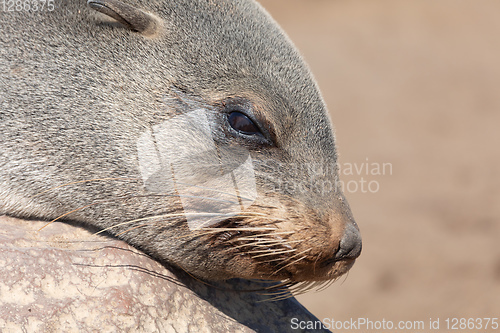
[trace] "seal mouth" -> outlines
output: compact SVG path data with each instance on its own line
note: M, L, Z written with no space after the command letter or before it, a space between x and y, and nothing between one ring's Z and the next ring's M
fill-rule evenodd
M309 281L326 282L337 279L348 272L355 263L356 259L332 259L325 261L320 261L312 262L308 260L294 267L290 267L286 272L290 275L285 278L294 282L305 282Z
M328 281L338 278L347 272L353 265L361 250L361 246L355 246L348 250L342 247L342 240L336 250L332 251L336 244L329 242L327 230L322 230L321 226L315 226L318 231L313 232L311 228L300 228L292 221L284 221L280 219L261 220L258 216L252 218L239 216L222 221L210 230L220 230L211 240L211 247L223 248L223 250L237 261L239 266L245 266L247 270L241 270L240 278L296 282ZM290 226L295 226L291 230Z

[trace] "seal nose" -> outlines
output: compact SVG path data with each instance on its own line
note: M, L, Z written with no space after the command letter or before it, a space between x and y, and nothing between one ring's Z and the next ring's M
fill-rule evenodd
M340 242L339 249L335 255L335 260L356 259L360 255L362 247L361 235L355 223L348 223L344 230L344 233Z

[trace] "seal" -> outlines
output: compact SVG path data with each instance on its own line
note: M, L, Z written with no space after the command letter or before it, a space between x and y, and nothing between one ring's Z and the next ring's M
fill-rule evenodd
M209 281L237 278L282 281L282 286L315 286L337 278L349 270L361 251L361 236L339 184L334 134L325 104L311 73L290 40L259 4L250 0L205 0L147 1L89 0L87 6L81 1L56 2L51 9L8 12L0 18L3 34L0 40L0 97L2 149L0 155L0 213L14 217L64 221L90 227L121 239L161 261L181 268L190 274Z

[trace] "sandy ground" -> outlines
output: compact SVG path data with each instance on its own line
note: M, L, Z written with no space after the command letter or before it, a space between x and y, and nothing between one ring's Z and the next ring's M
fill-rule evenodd
M348 188L346 194L363 235L363 253L348 276L324 291L299 297L303 304L321 319L346 320L364 318L374 321L424 321L422 332L447 331L446 319L500 317L500 189L500 130L500 1L494 0L351 0L266 0L261 2L283 27L304 55L318 81L335 125L341 165L345 167L341 176ZM458 329L453 332L500 332L491 328ZM428 322L440 319L438 330L431 330ZM348 166L362 170L350 176ZM359 328L346 331L377 331ZM386 163L386 170L376 170Z

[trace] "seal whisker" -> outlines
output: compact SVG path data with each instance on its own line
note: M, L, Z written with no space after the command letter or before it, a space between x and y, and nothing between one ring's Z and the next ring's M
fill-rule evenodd
M297 240L293 241L281 240L279 241L272 242L268 241L263 242L257 241L259 242L250 243L250 245L255 246L261 247L266 246L266 247L278 245L283 246L283 245L287 245L295 243L299 243L303 241Z
M345 282L347 279L349 275L349 270L345 275L343 280L341 284L345 283Z
M264 218L273 219L273 220L276 218L272 218L267 215L267 214L255 212L245 211L244 214L246 215L241 215L239 214L234 216L234 218L245 217L256 217L256 216Z
M271 251L267 251L270 253L267 253L255 256L252 256L253 259L265 256L281 254L294 252L298 250L294 249L290 249L292 250L277 251L279 252ZM247 252L250 253L258 253L263 251L255 251L253 252Z
M273 217L269 217L269 216L263 214L261 215L254 215L253 213L249 212L242 212L242 214L239 214L235 215L231 213L230 214L230 218L235 219L243 218L246 217L250 218L255 217L259 217L259 219L266 219L271 220L272 220L273 224L275 223L285 221L284 219L280 220L277 221L277 219ZM216 229L221 229L218 227L206 227L205 230ZM266 225L269 223L260 223L260 220L259 221L259 225L262 224ZM274 231L277 228L273 228Z
M322 286L329 281L312 281L310 282L305 284L297 288L296 290L292 291L292 293L296 296L306 293L312 290L316 290Z
M285 289L285 291L277 293L262 294L262 295L275 296L259 302L271 302L284 300L289 298L293 297L293 294L289 291Z
M268 248L260 250L256 249L252 251L247 251L246 254L266 253L271 254L280 254L276 252L276 249L273 249L268 247ZM251 257L253 258L257 257L255 256ZM287 251L289 251L288 249Z
M315 291L320 292L328 288L337 280L334 279L330 279L332 280L322 281L324 282L322 286L321 286Z
M251 241L256 243L260 243L262 244L272 242L278 242L282 243L288 240L284 239L280 239L268 238L261 238L239 237L238 240L241 241ZM300 242L300 240L295 240L297 241L292 241L295 242Z
M113 199L99 200L98 201L91 204L80 207L63 214L50 221L45 225L37 231L40 231L52 223L70 214L90 207L96 205L109 202L115 201L121 199L121 200L139 197L145 197L142 195L134 195L136 196L132 196L117 198Z
M317 263L320 258L320 255L317 255L313 265L313 272L315 275L316 271L316 267Z
M268 248L271 246L283 245L281 243L269 244L261 244L249 243L245 243L247 244L243 244L231 247L224 250L226 252L231 252L235 250L235 249L248 248L260 248L258 247L264 248ZM276 259L260 261L260 262L265 263L280 260L284 260L281 258L276 258ZM267 249L266 251L272 251L272 249ZM244 253L253 253L251 252L247 252L247 251ZM260 252L264 252L265 251L260 251Z
M277 242L264 244L260 244L257 242L252 243L244 244L244 246L246 246L254 248L259 251L258 248L264 248L268 251L275 251L277 250L276 247L287 247L288 249L292 249L289 242ZM294 241L297 242L301 242L299 241Z
M143 224L133 227L121 232L117 233L116 236L119 236L133 230L146 226L150 225L150 223L146 223L144 224Z
M38 228L38 232L39 232L52 223L74 212L90 207L99 203L93 203L88 205L87 205L73 210L64 214L61 215L54 219L50 221L39 229Z
M282 241L268 242L262 242L258 241L256 242L250 243L252 246L257 247L264 247L269 248L278 246L282 246L287 244Z
M318 281L302 281L304 282L300 282L291 288L290 287L290 292L294 295L299 295L311 290L311 287Z
M263 260L259 260L260 263L269 263L277 261L279 261L279 262L283 261L283 258L273 258L275 259Z
M271 275L275 275L280 271L291 265L295 264L295 263L300 261L306 258L306 256L304 256L300 258L292 262L291 262L277 270L272 273Z
M299 283L287 280L269 287L264 288L264 291L258 293L261 295L266 296L270 296L272 297L257 301L257 303L273 301L277 301L283 299L293 297L293 295L290 291L289 288Z
M261 231L276 230L275 228L261 227L252 227L248 228L243 227L239 228L224 228L216 229L218 228L213 228L207 229L209 228L196 229L192 231L202 231L207 234L220 233L220 232L229 231Z
M170 214L165 214L157 215L130 220L116 224L104 229L99 231L100 232L94 233L97 235L101 233L105 232L113 228L132 223L148 220L159 218L185 217L186 215L193 216L208 216L212 217L215 216L224 216L227 214L209 213L168 213Z
M255 231L264 231L275 230L275 228L257 227L243 227L239 228L204 228L191 230L194 232L205 235L215 234L223 232L234 231L254 232ZM185 237L190 237L190 235L185 235ZM235 240L239 240L239 237L238 239Z
M231 248L231 249L235 249L245 247L266 247L278 245L281 245L281 243L277 242L273 243L265 244L254 243L250 243L238 245Z
M252 239L261 237L262 236L267 236L282 235L293 234L296 232L292 231L284 231L282 232L271 233L265 234L248 235L244 236L247 238L252 238ZM270 229L273 230L277 230L275 229ZM247 239L249 240L251 239Z
M284 279L279 283L272 285L274 286L266 287L265 290L281 289L280 290L284 288L285 287L287 288L294 284L298 283L293 281L292 281L288 279Z
M60 219L73 213L90 207L96 205L104 203L112 202L118 200L126 200L134 198L146 197L159 196L164 196L179 197L179 195L169 194L148 194L146 195L137 195L115 198L111 199L99 200L90 204L77 208L61 215L55 218L50 221L45 225L37 231L40 231L52 223ZM234 216L233 214L211 213L183 213L182 215L192 214L190 215L199 214L203 214L207 216L210 214L214 214L209 216L228 216L230 217ZM70 183L53 188L53 189L65 186L71 184L103 180L110 180L114 178L104 178L102 179L95 179L91 180L81 181ZM44 191L45 193L51 189ZM212 198L206 198L210 199L217 200ZM109 227L111 228L115 226ZM40 195L41 193L37 194ZM220 215L214 215L216 214Z
M197 236L203 236L225 232L240 231L251 232L255 231L270 230L266 228L266 229L256 227L254 228L225 228L222 230L212 230L209 232L205 232L205 230L203 229L198 229L192 231L197 234L195 235ZM193 235L189 234L185 235L176 237L176 239L189 238L193 237ZM231 241L237 241L237 239L233 240Z
M286 280L282 282L269 287L264 288L265 292L261 293L263 295L274 295L289 294L290 292L290 288L299 283L297 282L292 281L288 280Z
M312 289L315 289L315 291L319 291L328 286L331 281L332 280L327 280L323 281L317 281L312 287Z
M253 215L240 215L242 214L235 215L235 214L231 212L232 213L217 213L220 214L224 214L223 216L225 215L226 217L234 219L238 219L247 217L251 218L252 217L256 217ZM204 224L209 223L211 222L207 222L203 224L195 229L196 230L218 230L222 229L220 228L214 227L216 228L210 227L204 227ZM268 217L264 216L262 216L259 218L269 219L274 221L276 219ZM268 230L276 230L276 228L268 228Z
M316 290L319 291L317 292L324 290L328 288L337 281L338 281L338 278L335 278L333 279L328 280L322 282L324 282L324 285Z
M295 254L292 256L283 260L283 264L284 263L295 258L296 257L301 255L302 254L309 252L312 248L309 248L305 250ZM290 265L300 261L307 257L308 256L305 256L292 262L282 267L277 271L273 273L273 275L277 273L279 271L289 266Z
M313 281L302 281L295 284L295 285L289 288L291 292L295 292L293 293L299 292L305 288L306 288L315 282Z
M237 241L241 241L241 242L245 241L249 241L250 242L245 244L261 244L276 243L280 242L281 243L284 241L282 240L278 240L270 238L261 238L263 239L257 238L250 238L240 237L235 240Z

